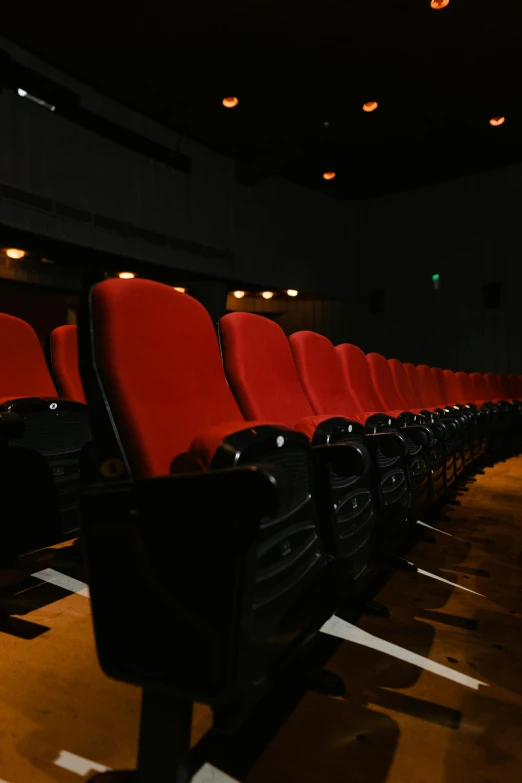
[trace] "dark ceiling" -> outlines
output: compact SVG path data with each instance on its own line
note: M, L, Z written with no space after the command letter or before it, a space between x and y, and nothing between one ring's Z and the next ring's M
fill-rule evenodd
M172 3L150 1L117 9L109 3L11 3L2 8L2 33L52 64L127 105L236 159L238 180L254 185L274 173L341 198L364 198L421 186L521 161L522 108L518 85L522 71L522 3L512 0L451 0L446 9L432 10L429 0L247 0L232 2L209 0L178 0ZM220 104L223 96L239 96L239 106L227 110ZM380 108L368 114L360 110L363 102L376 100ZM490 117L505 115L505 125L490 128ZM325 169L338 173L330 183L322 180Z

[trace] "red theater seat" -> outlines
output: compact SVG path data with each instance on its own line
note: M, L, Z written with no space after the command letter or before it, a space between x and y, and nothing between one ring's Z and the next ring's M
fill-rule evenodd
M80 464L82 453L90 441L90 426L86 407L76 402L60 399L49 372L41 346L35 331L24 320L0 313L0 416L3 422L0 437L9 448L2 450L2 459L5 463L4 486L7 493L16 486L24 485L26 490L19 490L18 497L5 504L11 510L19 546L28 550L42 543L56 542L62 536L70 536L78 531L78 496L80 485ZM4 523L9 527L9 513Z
M95 285L80 306L80 372L93 420L94 441L99 458L101 487L93 487L84 502L84 537L90 569L92 607L99 654L104 671L118 679L143 685L146 693L158 685L187 703L197 698L218 708L220 725L234 726L315 635L336 605L310 490L308 439L302 434L270 422L245 420L227 383L212 320L200 302L163 284L141 279L110 279Z
M230 386L245 416L276 419L306 434L311 441L314 460L315 486L320 489L320 509L330 528L334 555L339 562L342 572L340 579L352 584L364 574L371 560L371 534L375 524L371 486L368 474L371 467L371 458L364 443L364 427L345 417L315 414L306 397L299 379L288 340L282 329L275 323L262 316L249 313L231 313L221 318L218 325L224 367ZM344 444L343 449L327 448L335 444ZM352 466L355 458L357 473Z
M85 404L86 400L81 379L79 367L77 325L64 325L53 330L46 345L48 362L56 386L60 394L65 398L78 401Z
M339 357L333 344L324 336L307 331L292 334L289 340L300 381L312 409L319 415L343 415L350 419L364 422L368 432L385 434L386 438L393 433L395 438L398 433L393 430L393 418L389 414L369 413L358 410L357 404L349 389L345 386ZM383 453L382 449L375 454L376 479L382 511L394 514L394 526L389 529L395 529L398 535L404 520L402 509L410 505L411 499L407 479L405 459L407 455L407 444L400 457L397 453Z

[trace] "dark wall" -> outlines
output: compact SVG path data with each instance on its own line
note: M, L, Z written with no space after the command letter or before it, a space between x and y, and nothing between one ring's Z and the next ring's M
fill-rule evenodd
M359 261L361 303L351 336L367 351L375 350L401 359L459 369L522 372L522 310L520 306L522 279L519 216L522 192L522 167L512 167L464 179L420 191L367 202L360 214L361 237ZM385 313L371 315L364 296L376 289L385 289ZM491 309L485 308L483 286L494 301L498 287L488 285L496 280L500 284L501 306ZM440 290L434 291L431 277L437 272L440 276Z
M252 189L236 183L234 162L118 104L61 73L0 37L0 45L21 63L80 95L82 107L143 136L191 157L192 173L185 173L120 146L22 98L9 89L0 94L0 184L20 190L40 200L40 204L21 203L4 192L0 199L0 224L140 261L147 261L182 270L280 288L292 287L326 295L337 295L340 280L348 287L355 262L353 243L355 212L351 206L275 177ZM207 247L206 251L187 251L179 247L163 246L142 237L127 237L108 227L107 219ZM231 258L216 257L207 249L230 252ZM94 214L104 219L104 228Z
M192 157L192 173L186 174L113 143L7 91L0 94L0 225L139 261L147 261L183 271L189 281L191 272L279 289L291 287L337 304L315 305L295 304L280 321L287 331L315 326L336 341L350 341L401 359L459 368L522 372L522 318L519 305L521 282L518 214L522 191L522 167L513 167L416 192L359 203L337 201L274 176L252 189L236 183L233 162L131 111L47 66L0 37L0 44L19 61L80 94L82 106L153 140ZM230 258L158 246L144 238L127 237L70 216L77 209L231 253ZM2 195L2 183L47 200L51 211ZM485 309L481 286L500 281L502 297L501 308ZM219 286L198 295L216 315L223 311L225 289ZM385 313L371 313L367 297L377 290L384 290ZM54 209L58 203L74 208L66 217ZM431 275L440 273L440 291L432 290Z
M5 313L25 320L34 328L39 338L43 342L54 328L66 323L70 320L69 310L76 306L77 296L59 291L53 291L40 288L36 286L0 280L0 313Z

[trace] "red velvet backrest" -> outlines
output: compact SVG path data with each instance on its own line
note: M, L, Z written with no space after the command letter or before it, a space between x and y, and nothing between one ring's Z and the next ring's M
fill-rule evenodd
M410 385L414 392L416 405L417 408L427 408L425 401L423 398L423 388L420 376L415 365L411 363L404 363L404 368L410 381Z
M57 391L50 374L40 342L33 328L26 322L16 317L0 313L0 398L7 400L25 397L58 397Z
M79 367L78 340L77 325L64 325L53 330L49 339L51 366L61 395L68 399L86 403L86 399L81 378Z
M388 360L391 373L396 389L406 404L405 410L407 410L419 407L416 397L416 392L412 386L410 378L403 363L393 358Z
M477 372L470 373L470 378L472 383L475 394L475 399L482 401L489 401L491 398L491 394L488 387L487 383L484 377L481 373Z
M445 385L449 395L448 401L452 404L464 404L468 401L464 397L455 373L450 370L444 370L443 372L445 379Z
M223 361L227 378L244 416L249 419L277 420L291 428L301 419L314 414L301 385L288 339L280 326L265 317L251 313L237 312L223 316L219 322L219 331Z
M441 398L441 392L438 385L436 382L430 367L426 365L420 365L416 367L423 398L422 403L427 409L431 409L444 406L444 402Z
M404 411L408 409L408 403L402 396L396 387L390 367L387 360L380 354L374 352L366 355L371 378L375 389L381 401L381 410L385 410Z
M476 395L472 380L469 374L458 370L456 374L461 391L461 398L464 402L464 404L471 403L479 399Z
M384 410L379 396L373 385L365 354L359 347L352 344L343 343L336 347L336 352L339 357L345 385L350 392L359 412L383 412Z
M435 368L431 368L432 374L434 380L434 384L442 402L442 404L446 405L452 402L450 393L446 386L446 380L443 372L441 368Z
M89 374L98 371L109 407L133 471L141 476L165 475L169 473L172 460L188 450L193 439L206 428L222 423L242 420L242 416L226 380L213 322L203 305L190 296L161 283L136 278L131 280L109 279L94 286L90 294L90 312L95 368L89 368ZM84 377L84 385L89 403L89 379ZM82 361L82 377L86 371Z
M514 399L518 399L520 395L520 391L519 387L518 376L515 374L511 374L508 376L509 380L509 386L511 395Z
M504 398L508 400L513 399L513 394L511 386L510 377L505 374L497 374L496 379L497 386L501 393Z
M357 406L345 384L338 356L334 346L328 338L310 331L301 331L290 336L289 341L300 381L309 402L315 414L320 415L332 415L349 416L358 413Z
M493 400L494 399L500 400L503 397L504 391L495 374L491 373L486 373L484 377L488 388Z

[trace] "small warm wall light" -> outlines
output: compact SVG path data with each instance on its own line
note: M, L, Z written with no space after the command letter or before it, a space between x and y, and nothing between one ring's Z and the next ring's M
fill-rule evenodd
M6 254L9 258L16 259L22 259L26 254L24 250L13 248L9 248L7 249L6 250Z
M222 105L226 108L234 108L238 105L239 101L237 97L225 97L222 101Z
M117 274L120 279L131 279L135 277L135 274L131 272L121 272Z
M244 297L246 292L241 290L237 290L233 292L234 297L238 299L240 299Z
M295 297L298 295L298 291L294 289L288 289L286 292L288 296Z
M364 112L369 113L375 111L378 107L378 102L374 101L370 101L363 104L362 108Z
M268 300L272 298L274 294L270 291L263 291L261 295L264 299Z
M494 127L499 126L505 123L505 117L501 116L497 116L499 117L494 117L489 120L489 124Z
M186 291L187 289L183 287L174 286L174 290L175 290L181 293L186 293Z
M450 1L451 0L431 0L430 5L432 9L438 10L442 9L448 6Z
M323 179L329 181L329 180L333 180L336 176L336 172L330 171L328 171L323 173Z

